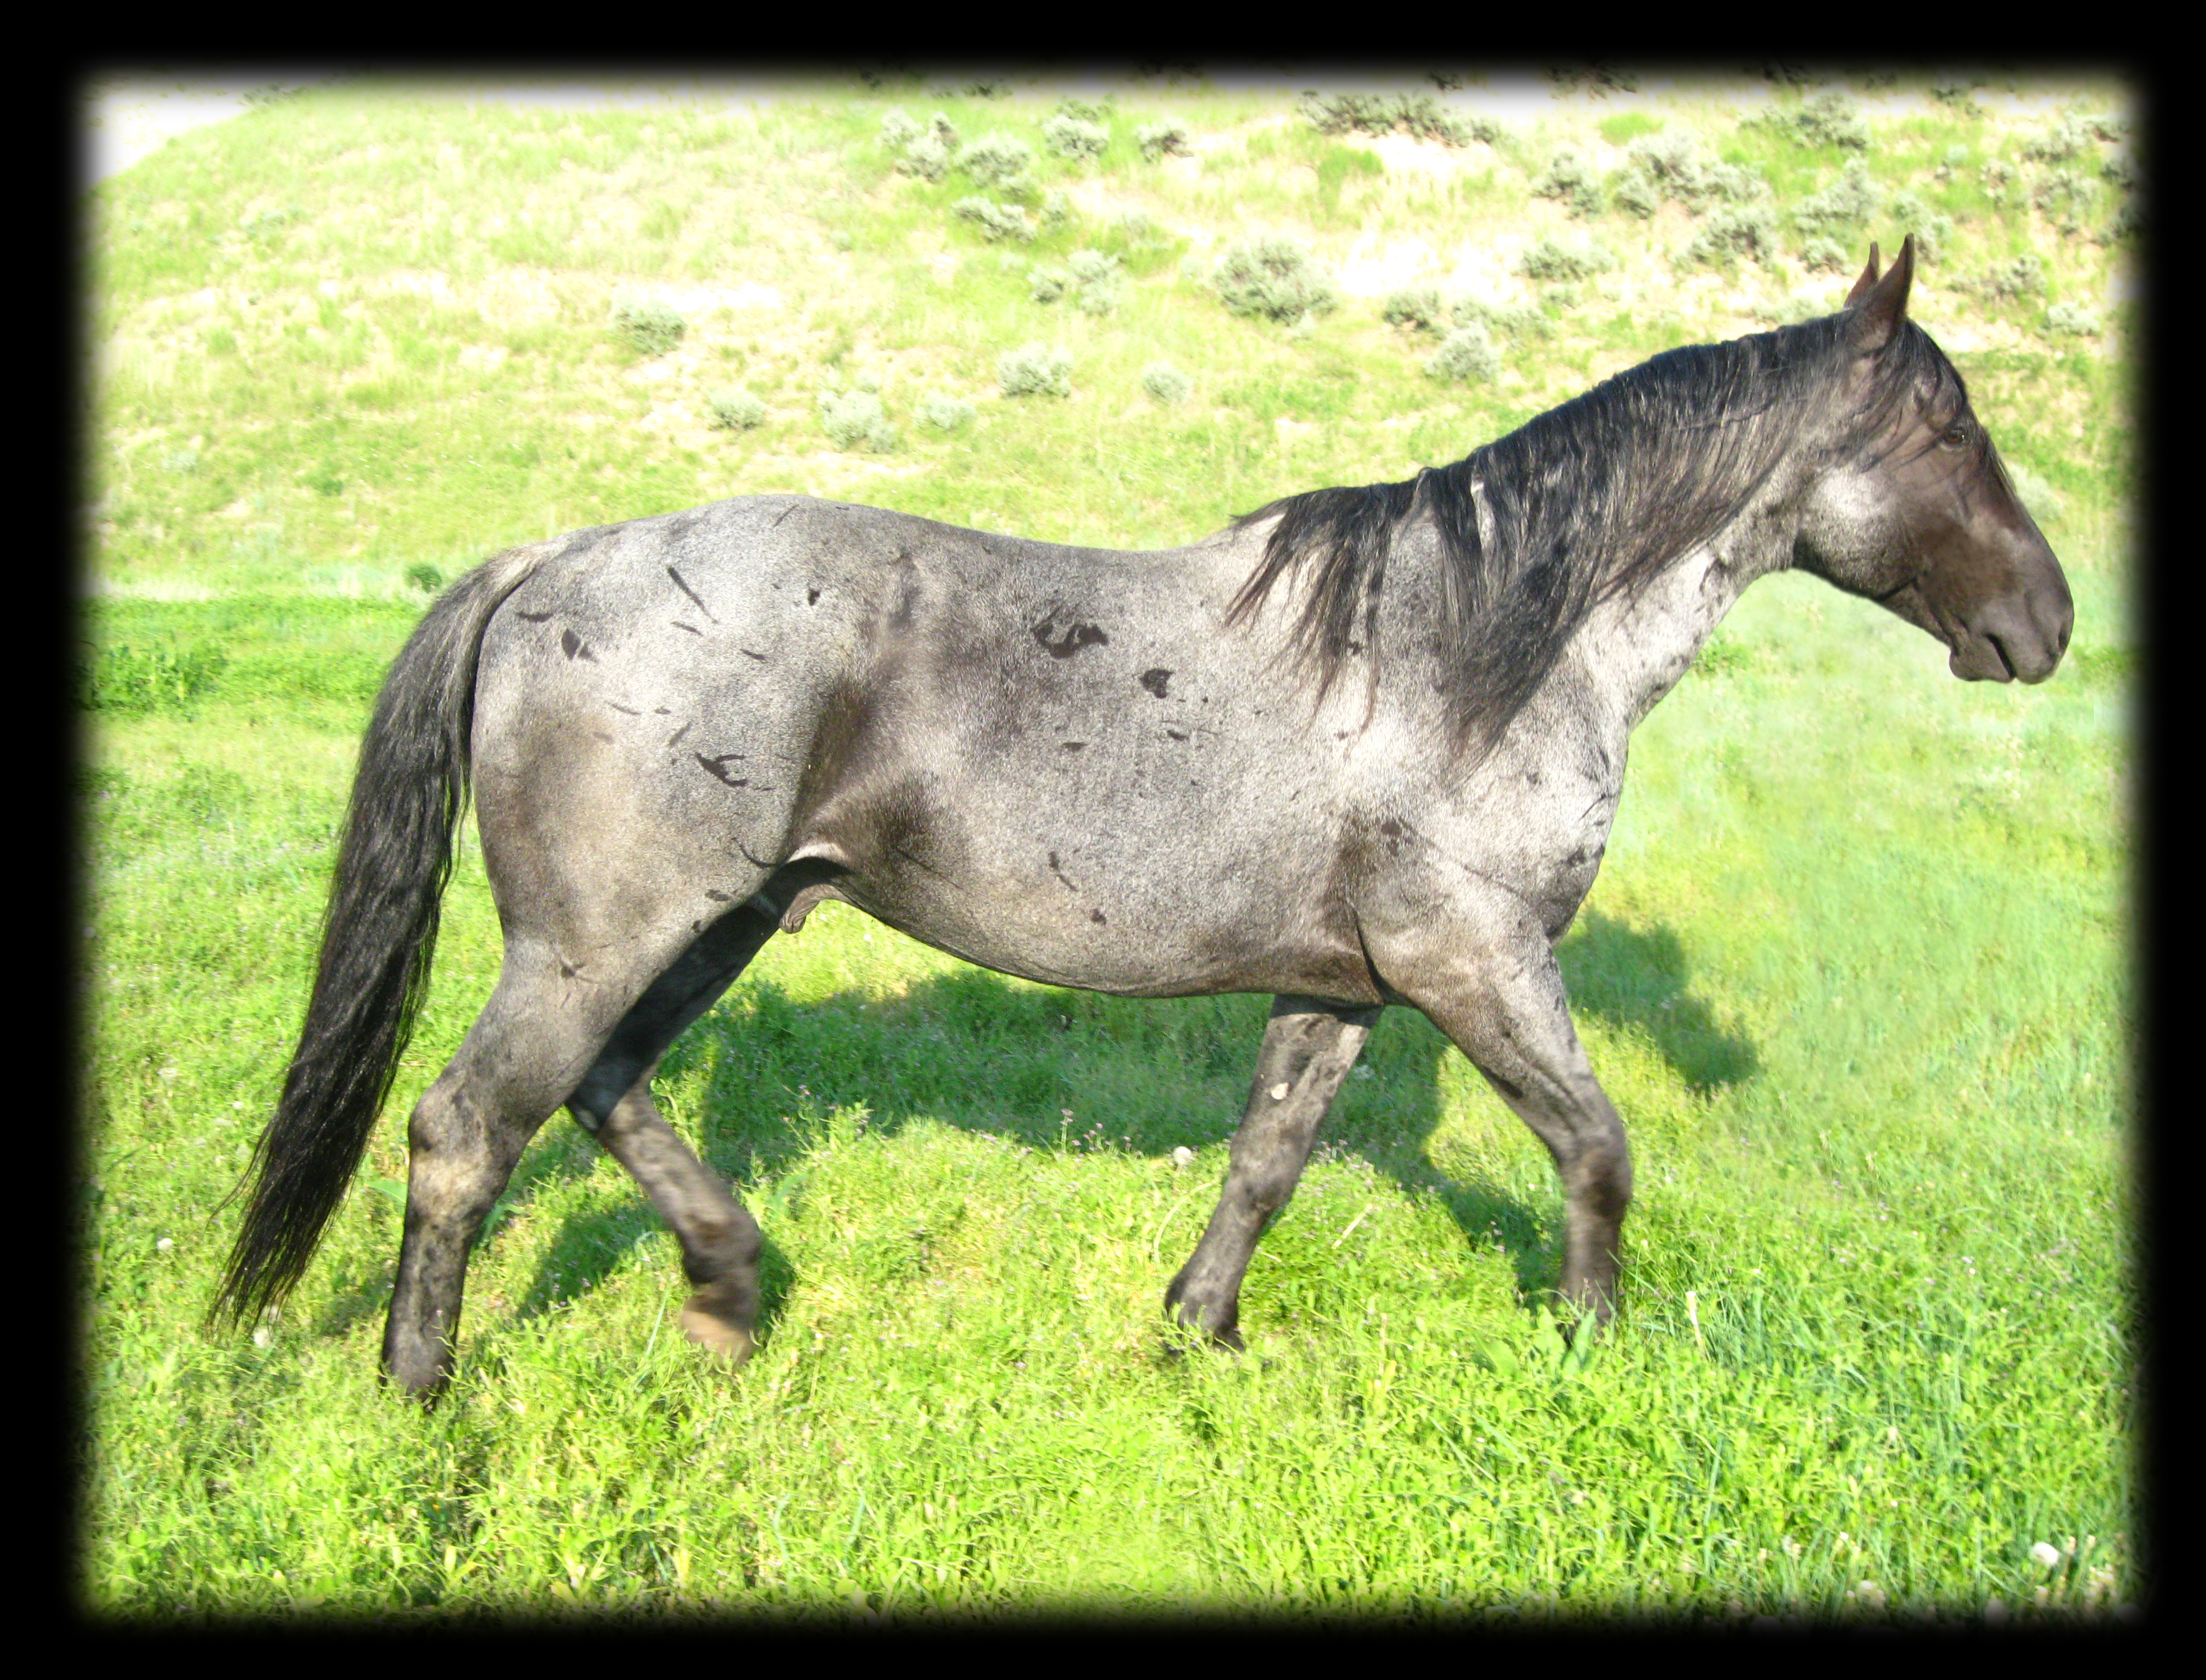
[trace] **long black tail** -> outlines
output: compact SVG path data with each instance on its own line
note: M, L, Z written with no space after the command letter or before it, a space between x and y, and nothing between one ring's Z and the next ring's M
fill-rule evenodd
M467 803L472 717L480 641L496 608L534 570L544 551L532 547L503 554L456 582L431 608L392 666L364 740L325 918L317 976L280 1099L247 1172L253 1181L247 1208L208 1320L236 1321L280 1302L302 1275L363 1154L425 994L459 823Z

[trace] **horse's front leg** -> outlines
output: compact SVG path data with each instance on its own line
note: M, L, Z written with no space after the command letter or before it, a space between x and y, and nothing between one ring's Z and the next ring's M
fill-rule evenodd
M1372 965L1387 986L1416 1004L1465 1055L1548 1148L1562 1181L1566 1206L1566 1241L1559 1295L1573 1314L1591 1314L1596 1327L1612 1316L1616 1298L1620 1230L1631 1198L1633 1170L1621 1118L1595 1079L1571 1020L1561 977L1541 922L1522 898L1476 878L1440 898L1410 893L1362 926Z
M1237 1302L1243 1276L1265 1226L1291 1197L1331 1101L1368 1036L1378 1007L1355 1008L1303 997L1282 996L1275 999L1244 1117L1233 1139L1229 1171L1219 1203L1194 1254L1167 1289L1166 1310L1174 1321L1229 1348L1240 1348Z

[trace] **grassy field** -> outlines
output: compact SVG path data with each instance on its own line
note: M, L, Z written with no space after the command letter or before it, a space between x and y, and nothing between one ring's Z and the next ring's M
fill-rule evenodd
M2132 192L2122 87L2087 83L1932 96L1904 80L1824 90L1711 86L1485 121L1476 88L1398 107L1134 82L1085 111L1045 86L796 86L766 104L586 111L473 102L454 90L331 87L181 138L92 194L86 700L85 1602L123 1616L763 1611L846 1621L1023 1612L2017 1619L2102 1615L2141 1600L2131 897ZM198 1329L233 1230L226 1195L272 1100L303 1004L333 840L367 706L431 585L510 543L753 491L802 490L1042 537L1137 548L1189 541L1278 494L1440 463L1647 354L1836 307L1870 238L1929 237L1913 312L1950 352L2068 570L2078 613L2068 662L2040 689L1959 684L1919 632L1803 576L1758 584L1640 734L1604 874L1559 953L1582 1034L1638 1154L1622 1314L1598 1348L1565 1356L1542 1301L1558 1271L1560 1200L1545 1153L1422 1017L1390 1010L1248 1278L1243 1358L1165 1358L1158 1306L1213 1200L1267 1005L1257 997L1134 1004L978 972L830 903L766 952L664 1065L660 1105L765 1224L768 1308L759 1355L732 1380L703 1368L671 1322L683 1290L671 1239L623 1175L562 1117L533 1146L477 1253L454 1392L426 1417L373 1381L403 1197L403 1111L456 1046L497 972L498 929L471 831L448 904L435 987L367 1166L283 1318L231 1338ZM1296 239L1334 304L1279 319L1229 312L1214 277L1238 241ZM1005 395L1001 358L1034 344L1067 358L1069 394Z

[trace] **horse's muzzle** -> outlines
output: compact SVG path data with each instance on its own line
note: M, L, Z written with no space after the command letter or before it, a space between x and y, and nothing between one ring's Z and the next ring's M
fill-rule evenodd
M1953 640L1949 665L1954 675L1965 680L2042 682L2053 675L2064 654L2073 629L2073 605L2064 580L2055 569L2046 587L2000 598L1964 617Z

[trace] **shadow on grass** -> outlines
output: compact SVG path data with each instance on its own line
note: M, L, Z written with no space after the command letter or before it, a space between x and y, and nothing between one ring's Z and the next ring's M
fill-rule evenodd
M1665 927L1642 932L1595 912L1588 912L1556 950L1574 1014L1601 1018L1612 1026L1636 1028L1649 1039L1695 1096L1703 1097L1754 1075L1761 1066L1751 1043L1720 1028L1707 1004L1690 994L1685 956L1676 934Z
M1040 1151L1115 1148L1153 1157L1225 1141L1238 1123L1270 1003L1261 996L1137 1001L1018 984L966 967L884 1001L850 992L802 1005L770 980L748 981L671 1048L661 1070L671 1077L705 1074L706 1158L735 1184L769 1233L762 1267L761 1340L769 1337L796 1278L770 1232L802 1186L802 1162L830 1128L830 1114L863 1106L870 1133L893 1135L917 1117L986 1134ZM1469 1239L1498 1242L1511 1260L1522 1305L1536 1309L1558 1284L1559 1235L1530 1205L1492 1183L1455 1181L1433 1165L1428 1143L1440 1117L1440 1064L1453 1047L1414 1009L1387 1010L1321 1132L1320 1150L1359 1156L1404 1190L1434 1196ZM1637 930L1594 912L1558 950L1576 1013L1644 1034L1691 1092L1703 1095L1749 1076L1759 1065L1752 1045L1718 1028L1707 1004L1690 995L1682 944L1668 929ZM617 1208L569 1216L518 1314L528 1317L604 1279L635 1242L663 1228L641 1195ZM592 1147L577 1134L557 1147L532 1149L506 1198L517 1200L546 1175L589 1169Z

